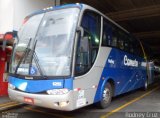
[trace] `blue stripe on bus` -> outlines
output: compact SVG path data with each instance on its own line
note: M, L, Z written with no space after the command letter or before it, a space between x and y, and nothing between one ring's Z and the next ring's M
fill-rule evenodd
M105 67L102 72L102 73L98 86L97 90L95 95L94 102L97 102L101 100L102 98L103 88L104 90L105 85L109 78L110 79L114 81L115 88L114 95L114 96L119 95L126 92L139 88L143 86L146 79L146 66L145 66L141 63L146 61L145 60L137 56L129 54L129 53L122 51L119 50L115 48L112 48L107 60L106 61ZM138 61L138 67L128 66L124 65L124 56L126 55L128 59L134 60ZM110 59L110 63L109 61Z
M79 3L75 4L66 4L53 7L55 9L60 9L72 7L80 7L78 8L82 9L83 5Z
M73 88L73 78L64 79L50 80L30 80L22 79L14 77L11 77L10 75L9 79L9 83L13 85L18 89L25 92L34 93L43 92L48 90L55 89L68 88L70 90L74 89Z

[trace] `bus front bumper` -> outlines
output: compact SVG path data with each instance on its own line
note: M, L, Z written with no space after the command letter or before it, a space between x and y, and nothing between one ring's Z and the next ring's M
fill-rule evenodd
M11 100L20 102L33 105L38 106L44 107L47 108L55 109L57 110L70 111L74 110L73 105L73 91L68 92L67 94L61 95L56 95L40 94L34 94L22 92L8 88L8 90L9 96Z

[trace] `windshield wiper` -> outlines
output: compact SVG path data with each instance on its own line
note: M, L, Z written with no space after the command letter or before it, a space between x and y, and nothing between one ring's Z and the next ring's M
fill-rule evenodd
M37 42L37 40L36 40L34 45L33 48L34 49L30 49L29 47L31 43L31 39L32 41L31 37L30 39L24 53L23 54L23 55L20 60L16 68L15 73L16 74L17 74L18 69L21 63L24 62L24 64L27 58L27 54L28 56L30 52L31 53L30 57L29 61L30 59L29 68L29 76L31 73L30 74L31 70L30 72L32 65L32 60L34 59L36 64L39 71L39 72L43 78L48 78L45 76L44 75L40 65L38 61L38 58L36 54L35 49Z
M29 66L29 75L31 71L30 70L32 66L32 60L34 59L38 69L40 73L43 78L47 78L47 76L44 76L42 69L38 61L39 60L37 55L35 51L36 46L37 42L37 41L36 39L34 46L32 50L30 63Z
M25 56L26 58L26 54L27 55L29 51L29 47L31 43L31 38L30 38L27 46L24 53L23 54L23 55L18 63L18 64L15 70L15 74L17 74L17 71L24 58Z

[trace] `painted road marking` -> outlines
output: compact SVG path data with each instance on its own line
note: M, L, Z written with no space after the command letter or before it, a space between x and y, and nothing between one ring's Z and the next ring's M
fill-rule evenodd
M2 106L3 108L3 106L16 103L17 102L9 102L1 104L0 103L0 108Z
M70 117L62 115L49 113L39 110L31 108L32 107L24 107L24 109L32 111L41 113L49 115L56 117L63 118L73 118L71 117Z
M100 118L106 118L115 113L126 107L135 102L141 99L155 91L160 88L160 87L157 87L144 94L139 97L138 97L134 99L119 107L106 114L101 116Z
M14 107L18 105L21 105L21 103L16 103L12 104L6 105L2 107L0 107L0 111L3 110L8 109L6 108Z

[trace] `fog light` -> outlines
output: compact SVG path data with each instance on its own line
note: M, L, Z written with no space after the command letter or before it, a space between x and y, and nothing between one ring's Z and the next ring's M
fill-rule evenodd
M8 88L13 89L14 91L15 87L15 86L9 83L8 86Z
M59 106L62 107L64 107L68 105L69 103L69 101L65 101L67 102L59 102Z
M59 103L57 102L53 104L55 105L54 106L58 107L59 105Z

